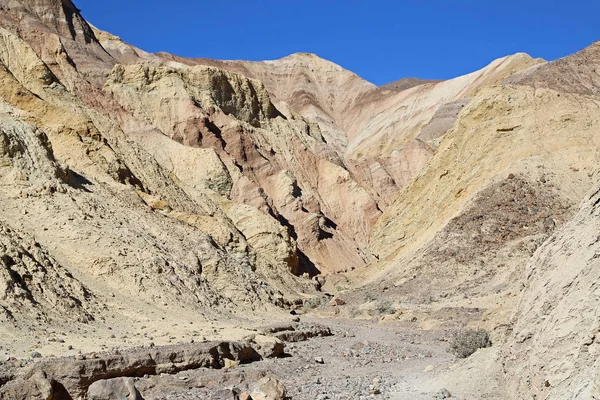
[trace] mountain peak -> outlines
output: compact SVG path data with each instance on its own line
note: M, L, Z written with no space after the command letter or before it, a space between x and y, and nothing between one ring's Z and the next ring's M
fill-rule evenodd
M67 37L80 42L90 43L96 41L93 31L89 25L81 15L79 10L71 0L19 0L8 3L8 10L18 15L20 20L25 22L26 25L35 25L38 21L47 28L63 37Z
M290 55L292 56L305 57L309 57L320 58L316 53L304 52L297 52Z

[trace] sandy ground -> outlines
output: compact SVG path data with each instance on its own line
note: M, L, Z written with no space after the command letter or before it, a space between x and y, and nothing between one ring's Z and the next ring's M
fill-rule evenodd
M303 322L313 322L329 326L335 335L297 343L288 343L286 347L288 358L270 359L223 371L199 370L181 372L174 376L160 376L140 378L136 385L146 400L230 399L232 389L241 392L248 390L257 379L265 374L274 373L285 386L289 397L297 400L332 399L425 399L440 398L440 392L445 388L455 399L505 399L499 383L494 381L494 348L481 350L466 360L458 360L446 352L448 339L453 332L442 330L424 331L407 329L401 322L381 323L371 320L303 318Z

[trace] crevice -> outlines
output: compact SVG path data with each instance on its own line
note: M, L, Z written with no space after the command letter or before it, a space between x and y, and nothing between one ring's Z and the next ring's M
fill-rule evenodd
M306 273L312 278L313 277L321 274L321 272L310 258L300 249L297 250L298 262L298 266L297 270L298 272L298 277Z

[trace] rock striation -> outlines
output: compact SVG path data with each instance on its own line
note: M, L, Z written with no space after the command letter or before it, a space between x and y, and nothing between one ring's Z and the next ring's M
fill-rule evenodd
M477 72L445 81L403 80L380 88L312 53L297 53L281 59L260 62L189 59L163 53L149 54L89 24L70 0L13 0L0 3L0 314L3 338L23 338L21 352L61 329L84 342L94 333L112 331L115 320L122 326L146 327L141 321L165 321L143 336L179 340L167 331L184 324L223 322L251 324L253 318L284 319L282 308L299 308L321 290L336 292L354 289L347 302L364 292L387 301L412 304L433 313L449 309L473 310L502 346L504 373L514 396L564 398L576 392L581 399L597 395L595 354L593 260L596 195L588 196L580 212L577 206L598 178L600 107L600 47L597 42L577 54L549 63L521 53L497 59ZM69 359L69 369L83 369L76 378L40 362L25 379L47 399L57 383L83 397L93 381L130 377L149 368L176 368L179 351L142 359L130 354L103 361ZM283 353L283 342L330 335L326 328L293 329L258 338L263 356ZM129 379L100 383L91 397L107 396L104 389L136 397ZM225 356L234 366L239 357L205 345L201 366L216 366ZM1 380L6 391L14 379L9 372ZM121 374L110 369L113 364L135 372ZM285 395L276 383L267 379L276 395Z

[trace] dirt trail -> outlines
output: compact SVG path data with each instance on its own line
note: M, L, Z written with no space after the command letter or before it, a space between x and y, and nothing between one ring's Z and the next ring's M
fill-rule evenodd
M479 351L468 360L458 360L446 352L448 345L447 340L454 332L447 330L422 331L410 329L400 322L382 323L370 320L303 318L303 321L326 325L332 329L334 336L314 338L308 341L287 344L286 349L289 357L270 359L241 366L228 371L195 370L183 372L175 376L142 378L136 384L146 400L187 400L232 398L232 389L241 392L248 389L258 379L266 374L274 373L287 389L287 395L293 400L336 399L426 399L439 398L440 391L445 388L455 399L504 399L497 386L490 378L491 372L484 366L494 352L489 349ZM459 369L476 372L477 379L454 379ZM154 388L145 392L144 388Z

